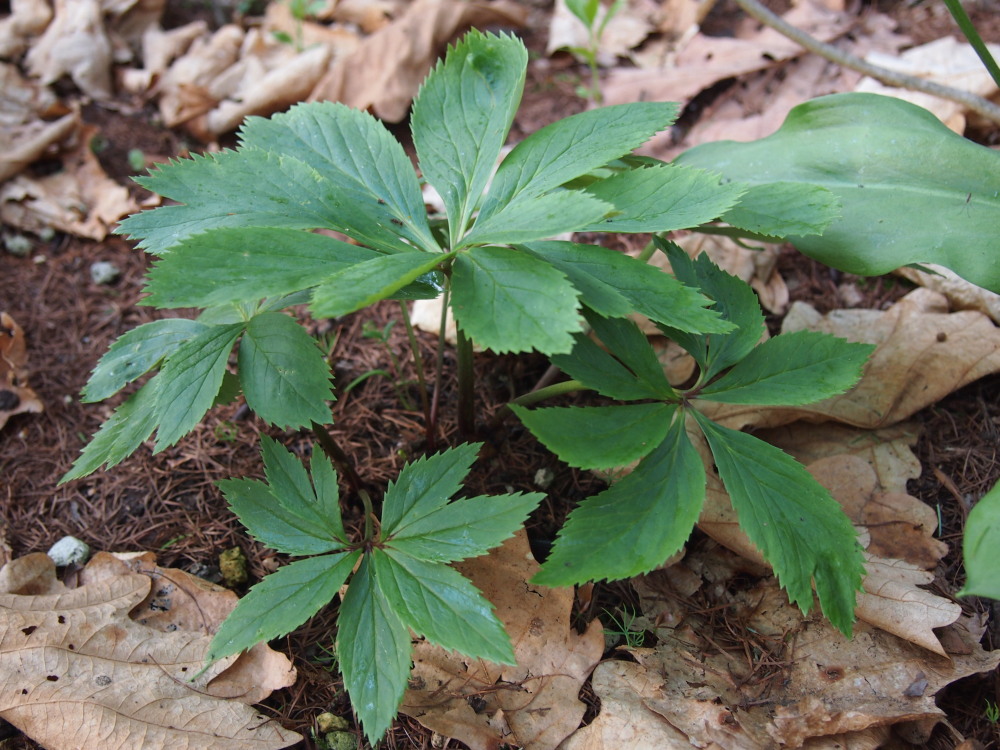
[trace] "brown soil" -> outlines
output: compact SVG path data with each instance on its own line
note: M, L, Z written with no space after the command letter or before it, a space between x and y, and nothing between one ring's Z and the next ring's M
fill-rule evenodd
M259 580L279 562L272 553L247 537L212 484L221 477L261 475L257 437L262 430L301 450L312 440L310 434L269 430L237 404L212 410L203 423L175 447L153 457L145 447L113 469L61 487L57 481L117 402L82 405L77 397L97 359L118 336L161 313L138 305L147 258L117 238L97 244L59 235L49 242L38 241L27 257L0 256L0 308L12 314L28 335L30 383L46 406L44 414L15 416L0 435L0 527L15 556L46 549L67 533L83 539L95 549L156 551L159 563L210 575L217 571L218 553L238 545L247 554L251 581ZM946 596L957 590L962 580L960 542L968 507L1000 478L1000 377L976 382L916 416L925 429L917 450L925 470L910 491L940 511L940 535L953 549L939 569L935 588ZM540 555L575 502L604 487L596 478L562 465L513 420L495 422L506 401L532 387L547 369L543 357L478 355L476 360L481 438L487 444L467 486L474 493L532 491L535 471L546 467L556 475L545 504L531 521L530 534ZM422 414L400 409L392 381L372 376L349 393L338 392L333 431L368 485L377 492L426 446ZM309 737L316 716L323 711L351 715L338 674L330 668L336 609L330 606L274 647L291 655L301 677L294 688L274 695L266 706L282 724ZM150 111L90 107L84 116L102 129L98 156L111 177L125 181L133 172L127 153L138 147L149 159L183 155L189 146L184 136L151 125ZM525 102L514 127L518 137L585 107L573 92L584 71L568 57L536 56L531 64ZM394 303L381 303L371 311L326 324L316 332L337 336L331 357L339 387L373 369L392 370L382 344L361 334L366 319L380 328L399 315ZM951 722L965 736L995 745L999 730L984 717L985 700L998 702L1000 687L994 675L957 682L939 699ZM827 309L836 306L836 286L848 279L789 250L780 265L795 297ZM601 610L634 597L627 584L598 584L588 610L577 614L580 626ZM413 721L402 717L384 741L388 748L430 747L430 734ZM903 283L885 278L859 285L868 307L880 308L906 291ZM893 3L887 7L915 37L926 24L919 7ZM402 360L401 382L416 378L402 326L396 325L389 344ZM121 278L109 287L93 283L88 268L96 260L111 261L121 269ZM992 41L1000 41L1000 26L982 2L973 8L977 20ZM458 441L453 409L445 406L438 440L445 445ZM34 743L0 727L0 740L9 735L8 750L34 748ZM432 363L437 346L434 336L420 334L424 360ZM537 52L545 44L541 26L528 33L528 44ZM951 747L949 734L934 737L932 747ZM988 602L965 601L962 606L989 612ZM994 626L988 632L986 645L993 649L1000 637ZM608 238L614 246L630 247L635 238ZM583 695L596 714L597 702L585 687ZM445 354L446 370L454 368L450 353ZM443 747L463 747L452 740Z

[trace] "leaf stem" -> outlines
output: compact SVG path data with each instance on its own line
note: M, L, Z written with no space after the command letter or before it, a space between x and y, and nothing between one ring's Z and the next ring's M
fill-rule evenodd
M351 462L347 455L325 427L312 421L311 430L324 451L336 465L347 481L353 493L362 493L361 487L362 483Z
M943 0L946 6L961 30L977 54L996 84L1000 87L1000 68L968 15L959 0Z
M364 542L369 544L373 539L373 525L372 520L374 516L373 504L370 496L367 491L363 490L359 492L364 508L364 515L365 519L364 528Z
M424 414L425 423L429 423L431 413L430 406L429 391L425 375L423 359L420 350L406 302L401 300L399 303L413 358L420 389L420 395L421 403Z
M436 429L443 375L444 355L446 342L445 337L446 331L448 306L450 299L450 278L446 278L446 283L442 298L442 309L439 327L438 346L435 369L434 384L430 410L430 418L427 422L426 429L426 439L428 451L433 451L436 446Z
M524 394L512 400L511 403L523 406L527 406L548 398L580 390L584 390L588 387L577 380L569 380L539 388Z

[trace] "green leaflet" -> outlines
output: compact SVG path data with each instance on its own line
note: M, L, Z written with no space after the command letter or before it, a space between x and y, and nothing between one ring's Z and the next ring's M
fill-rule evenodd
M551 586L571 585L591 580L626 578L652 570L681 548L688 539L700 512L705 498L705 474L700 458L685 432L683 413L670 406L666 416L669 430L664 440L627 476L600 494L586 499L570 515L558 536L552 553L531 582Z
M594 332L611 353L621 361L634 375L637 380L662 399L674 400L677 395L664 374L663 368L647 338L631 320L604 318L589 312L586 317Z
M366 554L351 582L340 608L336 646L339 663L345 686L368 739L373 743L381 737L394 719L406 688L411 666L412 648L409 631L392 609L376 580L371 557Z
M581 329L576 290L564 275L549 264L522 250L490 246L471 249L456 256L453 270L451 303L455 318L462 330L479 345L499 353L537 350L546 354L569 352L573 345L573 333Z
M174 318L155 321L141 325L125 333L114 342L95 368L83 391L83 402L93 402L104 400L157 365L163 358L171 354L182 344L208 327L202 324L185 318Z
M851 634L856 598L864 571L862 549L850 521L836 501L801 465L781 450L747 434L719 426L694 410L694 415L707 440L720 476L738 517L740 526L752 543L762 551L789 597L805 614L811 609L813 598L812 585L814 581L823 614L847 637Z
M211 230L185 239L153 264L145 291L150 294L142 303L162 308L193 306L206 307L231 302L255 302L266 297L288 294L313 287L326 278L348 267L380 256L375 251L343 242L323 235L284 228L251 227Z
M875 276L912 263L939 263L978 285L1000 292L1000 265L996 261L996 229L1000 224L1000 153L956 135L924 109L896 98L860 93L847 93L818 98L795 107L775 135L750 143L720 142L705 144L683 153L675 163L719 171L727 178L755 185L776 182L818 185L829 189L841 204L841 215L819 236L793 236L789 238L803 253L843 271Z
M966 581L957 596L981 596L1000 600L1000 580L996 550L1000 544L1000 484L997 484L977 502L969 513L965 528L963 543L964 564L966 571Z
M512 403L510 407L522 422L543 444L563 461L574 467L592 469L608 469L624 466L643 457L661 443L666 435L676 408L662 403L593 407L557 407L529 410Z
M472 230L461 240L461 246L495 243L500 244L523 242L552 236L565 232L577 231L601 219L614 209L610 204L596 199L583 191L561 190L540 196L520 198L501 207L489 217L478 217Z
M658 384L654 385L641 380L623 364L593 341L588 335L578 334L574 338L574 347L569 354L552 356L551 360L553 364L586 386L607 397L625 401L650 398L661 399L666 398L666 391Z
M544 497L541 493L516 493L499 496L481 496L457 500L411 521L392 535L387 542L393 549L419 559L434 562L451 562L481 555L513 535Z
M327 402L333 399L330 370L325 358L312 337L292 318L282 313L270 312L254 316L247 325L238 353L239 378L249 407L266 422L284 428L308 426L313 422L324 424L332 421L332 415Z
M627 154L644 143L657 132L670 126L677 116L679 105L672 103L647 102L626 104L600 108L573 115L546 126L527 137L511 151L498 168L477 221L482 222L516 199L522 200L537 197L571 180Z
M221 387L230 351L244 327L243 322L214 326L186 342L167 359L158 377L162 382L157 399L156 420L159 424L154 452L158 453L172 445L193 428L212 405Z
M362 553L355 551L331 554L295 561L279 569L251 588L225 620L212 640L206 658L208 663L245 650L260 642L283 636L300 625L333 599Z
M509 637L493 611L493 607L465 577L446 565L423 561L389 548L383 550L374 550L371 556L376 581L390 607L407 626L430 641L450 650L455 650L475 658L483 658L496 663L516 664Z
M809 331L781 334L762 343L721 377L701 390L697 396L713 401L737 404L770 405L795 405L811 403L843 393L853 387L860 379L864 365L875 347L870 345L849 342L830 335Z
M344 233L374 246L401 251L411 249L406 242L426 251L436 251L440 248L429 230L423 200L412 164L399 143L378 120L366 112L333 102L314 102L299 104L268 119L253 116L247 119L239 132L243 146L268 150L291 156L314 167L342 198L342 205L336 220L349 230Z
M471 31L449 50L444 61L434 68L422 86L413 104L411 119L412 132L422 174L443 198L449 222L449 247L457 248L492 173L521 98L526 72L527 50L516 38Z
M581 230L607 232L664 232L693 227L717 219L734 205L746 188L738 183L721 184L718 175L700 170L683 168L672 165L662 165L625 171L594 183L586 191L615 207L616 214Z
M831 191L820 186L791 182L775 182L750 186L740 198L738 203L721 216L722 220L736 227L758 235L777 237L813 235L821 234L840 214L840 203Z
M391 255L385 255L353 265L327 278L314 290L310 307L312 314L317 317L338 317L355 311L389 297L451 258L454 254L408 252Z

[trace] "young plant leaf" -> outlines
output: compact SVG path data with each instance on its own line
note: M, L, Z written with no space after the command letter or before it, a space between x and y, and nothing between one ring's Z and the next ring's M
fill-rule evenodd
M501 207L489 217L478 217L472 229L460 242L461 246L496 243L505 244L530 241L553 236L565 232L576 231L599 220L613 210L613 206L582 191L560 190L540 196L518 199Z
M963 542L963 554L967 580L957 596L979 596L1000 600L1000 569L997 558L996 551L1000 543L1000 484L997 484L981 498L974 505L967 518Z
M713 401L737 404L788 406L812 403L846 392L859 381L865 363L875 348L871 345L849 342L833 336L808 330L780 335L762 343L721 377L701 390L697 396Z
M740 198L738 203L722 215L721 219L733 226L763 236L776 237L820 235L840 215L840 202L830 190L819 186L790 182L775 182L750 186Z
M609 469L627 465L643 457L663 441L669 428L675 407L661 403L620 405L601 407L555 407L530 410L515 404L509 406L522 422L546 447L571 466L588 469Z
M512 150L498 167L479 215L478 222L482 222L516 200L535 198L627 154L644 143L656 133L669 127L676 118L680 107L674 103L646 102L610 106L587 111L558 120L529 135Z
M394 532L387 542L393 549L422 560L445 563L482 555L514 534L545 496L540 493L515 493L496 496L482 496L456 500L411 522Z
M165 357L173 353L180 345L207 329L205 325L188 319L180 318L170 318L143 324L125 333L114 342L98 363L83 390L83 402L94 402L106 399L153 368Z
M340 608L336 646L338 658L346 689L369 741L374 744L392 723L406 688L411 666L412 647L409 630L396 615L376 581L371 556L365 555L351 582Z
M478 344L499 353L537 350L545 354L569 352L573 346L573 333L581 329L582 321L579 315L578 292L564 275L549 264L522 250L490 246L473 248L456 256L453 269L451 305L458 325Z
M531 582L551 586L571 585L591 580L622 579L650 571L680 549L688 539L704 503L706 480L701 460L686 434L683 412L672 406L667 417L669 428L665 439L646 456L632 472L600 494L586 499L570 515L558 536L552 553Z
M89 475L103 465L108 468L116 465L134 452L151 435L157 424L156 407L162 382L158 374L119 406L102 425L74 462L73 466L60 480L60 484Z
M651 345L647 336L640 331L637 325L630 320L617 318L604 318L592 313L586 313L586 319L599 339L634 375L637 380L646 386L651 393L655 393L657 398L669 400L676 399L677 395L664 374L663 367Z
M812 608L814 583L823 613L848 638L851 633L857 594L864 572L864 557L853 526L840 506L803 466L781 450L750 435L717 425L696 411L692 411L706 438L723 484L737 514L741 528L769 562L790 599L806 614Z
M719 176L702 170L679 168L673 165L663 165L625 171L592 184L587 189L593 196L614 206L617 213L580 231L619 232L664 232L694 227L717 219L734 205L747 187L739 183L721 184Z
M446 505L451 497L460 489L462 482L469 471L482 444L478 443L469 443L429 456L423 457L404 466L395 483L390 483L384 497L382 516L382 534L384 538L391 537L395 532Z
M352 570L362 552L354 551L319 556L292 562L266 577L250 589L222 624L211 642L206 658L207 664L248 649L260 642L280 637L295 629L332 600Z
M334 421L327 402L333 399L330 368L315 341L296 321L284 313L270 312L254 316L248 323L238 351L239 377L248 406L260 417L270 424L285 428L303 427L315 422L322 424Z
M162 308L183 307L207 307L232 302L255 301L268 297L287 294L314 287L324 279L348 267L381 256L373 250L350 244L322 235L294 229L255 227L211 230L185 239L155 262L147 276L148 282L144 290L150 294L142 303Z
M453 254L407 252L391 255L384 255L346 268L325 279L323 283L314 290L310 310L314 316L331 318L345 315L389 297L451 258Z
M433 69L414 100L411 118L412 132L422 174L443 198L449 222L449 245L454 249L464 234L497 161L522 95L527 66L527 52L523 44L515 38L472 31L449 50L444 60Z
M333 102L299 103L287 111L268 118L248 117L240 131L242 146L272 151L295 158L314 167L323 179L339 195L340 205L335 218L345 234L374 247L404 251L417 247L429 252L440 250L427 224L426 211L415 172L401 145L378 120L366 112Z
M574 338L574 347L569 354L552 356L551 360L553 364L587 387L592 389L605 396L620 400L663 399L662 388L652 386L636 378L635 374L586 335L578 333Z
M509 637L493 611L493 607L471 583L458 572L444 564L423 561L387 547L383 550L374 550L371 556L375 579L388 604L405 625L437 645L476 658L482 658L501 664L516 664Z

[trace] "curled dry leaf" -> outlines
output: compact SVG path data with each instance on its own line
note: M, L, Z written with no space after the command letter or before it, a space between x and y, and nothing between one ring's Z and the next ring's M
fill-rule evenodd
M918 285L946 296L951 310L975 310L987 315L996 323L1000 324L1000 294L981 288L963 279L946 267L933 264L922 264L928 271L907 267L897 269L896 274Z
M27 372L26 368L27 354L24 333L22 329L9 314L0 311L0 429L4 426L10 417L16 414L32 412L37 413L43 411L43 405L33 390L26 386Z
M0 58L7 59L14 59L26 49L31 38L39 34L46 28L52 17L52 10L47 0L10 0L10 15L0 20Z
M186 630L161 618L159 628L131 619L130 610L151 611L176 601L179 611L194 611L203 599L212 608L201 588L179 571L155 568L148 557L135 564L146 572L133 572L128 565L102 552L80 573L80 587L68 588L55 577L55 566L47 555L36 553L11 562L0 573L0 716L50 750L85 747L156 748L233 748L283 748L303 739L242 703L251 691L232 700L216 696L212 685L246 655L219 662L197 677L211 638L201 616L196 630ZM265 684L275 684L274 676L258 672L251 677ZM284 659L283 680L294 679L294 672Z
M574 597L571 588L551 589L527 583L538 570L523 531L487 555L456 564L496 607L496 613L512 638L517 666L504 666L466 658L421 641L414 650L414 674L400 710L434 731L460 740L475 750L497 749L503 742L535 750L554 748L578 726L586 708L577 698L581 686L600 658L605 645L601 622L594 620L583 635L578 635L568 623Z
M113 48L104 26L102 5L99 0L56 0L54 17L38 40L33 43L25 59L29 72L47 85L56 81L67 74L85 94L99 100L109 99L112 95L111 68L113 61Z

